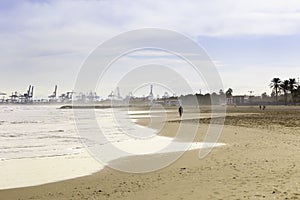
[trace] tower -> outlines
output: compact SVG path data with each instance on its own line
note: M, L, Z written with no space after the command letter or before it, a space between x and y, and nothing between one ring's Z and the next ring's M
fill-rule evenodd
M153 94L153 85L150 85L150 92L148 98L148 99L153 100L154 95Z
M119 87L115 88L117 89L117 98L120 99L121 99Z
M153 85L150 85L150 95L148 96L153 96Z

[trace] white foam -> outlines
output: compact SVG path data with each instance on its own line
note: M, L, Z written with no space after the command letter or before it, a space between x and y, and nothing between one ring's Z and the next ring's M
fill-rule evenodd
M82 152L82 153L74 155L60 156L53 157L33 158L15 159L3 161L0 162L0 189L5 189L23 187L39 185L84 176L98 171L102 169L103 165L96 161L86 152Z
M156 110L154 109L150 109L152 110L131 110L125 111L130 115L137 115L144 114L159 113L168 113L173 111L168 110L164 110L160 109Z

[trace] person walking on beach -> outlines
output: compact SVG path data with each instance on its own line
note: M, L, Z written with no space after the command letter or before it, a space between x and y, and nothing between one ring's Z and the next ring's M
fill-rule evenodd
M178 110L180 118L181 116L182 118L183 110L183 109L181 105L180 106Z

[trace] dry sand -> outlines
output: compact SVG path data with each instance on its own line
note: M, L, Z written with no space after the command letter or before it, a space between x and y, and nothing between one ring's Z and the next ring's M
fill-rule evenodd
M226 146L215 148L205 159L199 159L197 150L187 152L179 159L169 166L159 171L143 174L131 174L120 172L107 168L92 175L65 181L38 186L0 191L0 199L103 199L300 199L300 107L268 107L263 112L256 107L228 107L228 114L222 134L218 142L226 143ZM176 110L168 115L168 121L159 134L173 138L180 121L176 116ZM202 119L188 119L182 123L196 123L201 122L195 141L201 141L206 132L210 118ZM136 159L150 159L146 156L126 158L113 162L125 163ZM137 122L146 126L150 120L142 119ZM163 160L168 154L153 156ZM202 112L209 113L209 108L202 108ZM188 115L190 111L186 110L184 114Z

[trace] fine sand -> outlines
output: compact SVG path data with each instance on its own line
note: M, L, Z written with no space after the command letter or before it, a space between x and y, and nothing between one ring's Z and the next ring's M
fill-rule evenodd
M268 107L263 111L255 107L228 107L226 120L223 130L218 142L225 143L225 146L214 148L212 152L202 160L198 158L199 150L185 152L183 156L175 162L160 170L143 174L131 174L117 171L106 167L101 171L89 176L33 187L4 190L0 191L0 199L103 199L300 199L300 107ZM201 108L204 117L199 118L191 117L181 121L177 116L177 109L170 108L166 122L159 134L168 137L174 137L180 123L192 124L199 123L199 127L194 141L203 141L208 125L211 121L209 117L210 108ZM132 163L136 158L140 161L151 158L149 156L137 156L112 161L123 165ZM142 125L148 125L150 120L144 117L136 121ZM165 158L171 154L150 155L158 160ZM192 116L196 109L185 109L183 114ZM220 121L217 117L211 122L220 125Z

